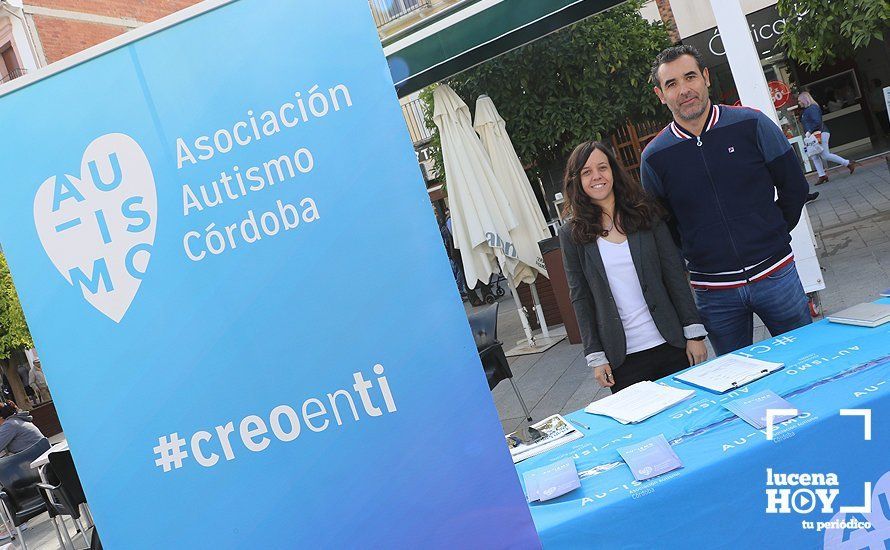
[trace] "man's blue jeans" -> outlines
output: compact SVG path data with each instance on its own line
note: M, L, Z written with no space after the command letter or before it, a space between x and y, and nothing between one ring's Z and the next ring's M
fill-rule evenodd
M716 290L712 289L694 289L697 306L715 352L720 355L753 345L753 314L757 313L773 337L808 324L812 322L807 298L793 262L763 279L737 288Z

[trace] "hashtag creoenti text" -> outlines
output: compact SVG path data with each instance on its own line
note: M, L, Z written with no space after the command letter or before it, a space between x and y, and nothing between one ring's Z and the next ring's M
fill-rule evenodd
M210 468L220 463L221 457L230 462L246 451L261 452L274 445L273 438L285 443L294 441L302 434L304 425L311 432L322 432L333 427L343 426L345 422L358 422L365 417L374 417L398 412L395 400L381 364L373 366L377 384L364 378L362 372L353 373L354 384L349 389L338 389L319 398L313 397L304 400L297 409L287 404L278 405L262 416L250 413L237 421L226 421L206 430L197 430L184 438L176 431L159 437L157 446L153 447L154 464L164 472L170 472L183 467L191 457L200 466Z

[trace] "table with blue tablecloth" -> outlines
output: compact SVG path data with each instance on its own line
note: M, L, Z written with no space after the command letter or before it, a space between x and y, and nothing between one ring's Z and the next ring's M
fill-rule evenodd
M580 430L585 437L517 464L519 474L571 456L582 478L582 487L551 501L529 505L544 548L614 547L619 548L809 548L890 549L890 323L876 328L855 327L822 321L738 351L758 359L784 363L786 368L728 394L718 394L700 389L689 399L641 423L625 426L612 419L578 411L565 416L590 427ZM767 469L781 474L835 474L838 492L827 513L818 505L812 506L802 491L788 513L767 513ZM770 389L801 411L799 416L777 425L772 439L723 408L724 402ZM683 468L643 482L636 481L616 449L663 433L683 463ZM871 511L840 513L840 506L863 507L868 499ZM682 389L694 389L669 377L660 381ZM868 409L870 413L853 412L842 415L841 409ZM846 522L847 527L827 528L827 522ZM870 522L870 528L855 528L854 522ZM792 490L818 487L788 486Z

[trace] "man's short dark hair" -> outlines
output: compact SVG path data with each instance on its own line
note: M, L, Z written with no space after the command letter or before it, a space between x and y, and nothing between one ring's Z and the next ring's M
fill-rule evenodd
M692 56L695 60L701 73L706 67L703 57L695 47L687 44L682 44L666 48L657 55L653 63L650 77L652 82L659 87L661 86L658 75L658 71L661 65L672 62L684 55Z

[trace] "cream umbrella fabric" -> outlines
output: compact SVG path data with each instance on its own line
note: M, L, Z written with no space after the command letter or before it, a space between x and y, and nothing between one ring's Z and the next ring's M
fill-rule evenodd
M530 284L534 282L539 272L548 277L538 242L552 236L534 195L529 181L507 132L504 119L499 115L492 100L485 94L477 98L474 126L489 156L494 173L517 219L518 225L509 232L520 263L513 272L513 282L516 287L522 282Z
M493 172L488 155L472 126L469 108L448 85L438 85L433 94L434 104L433 119L439 130L447 185L454 243L460 251L468 287L474 289L479 280L487 283L491 275L499 271L498 263L505 272L513 273L519 263L515 248L511 242L510 231L517 227L517 221L509 202Z

